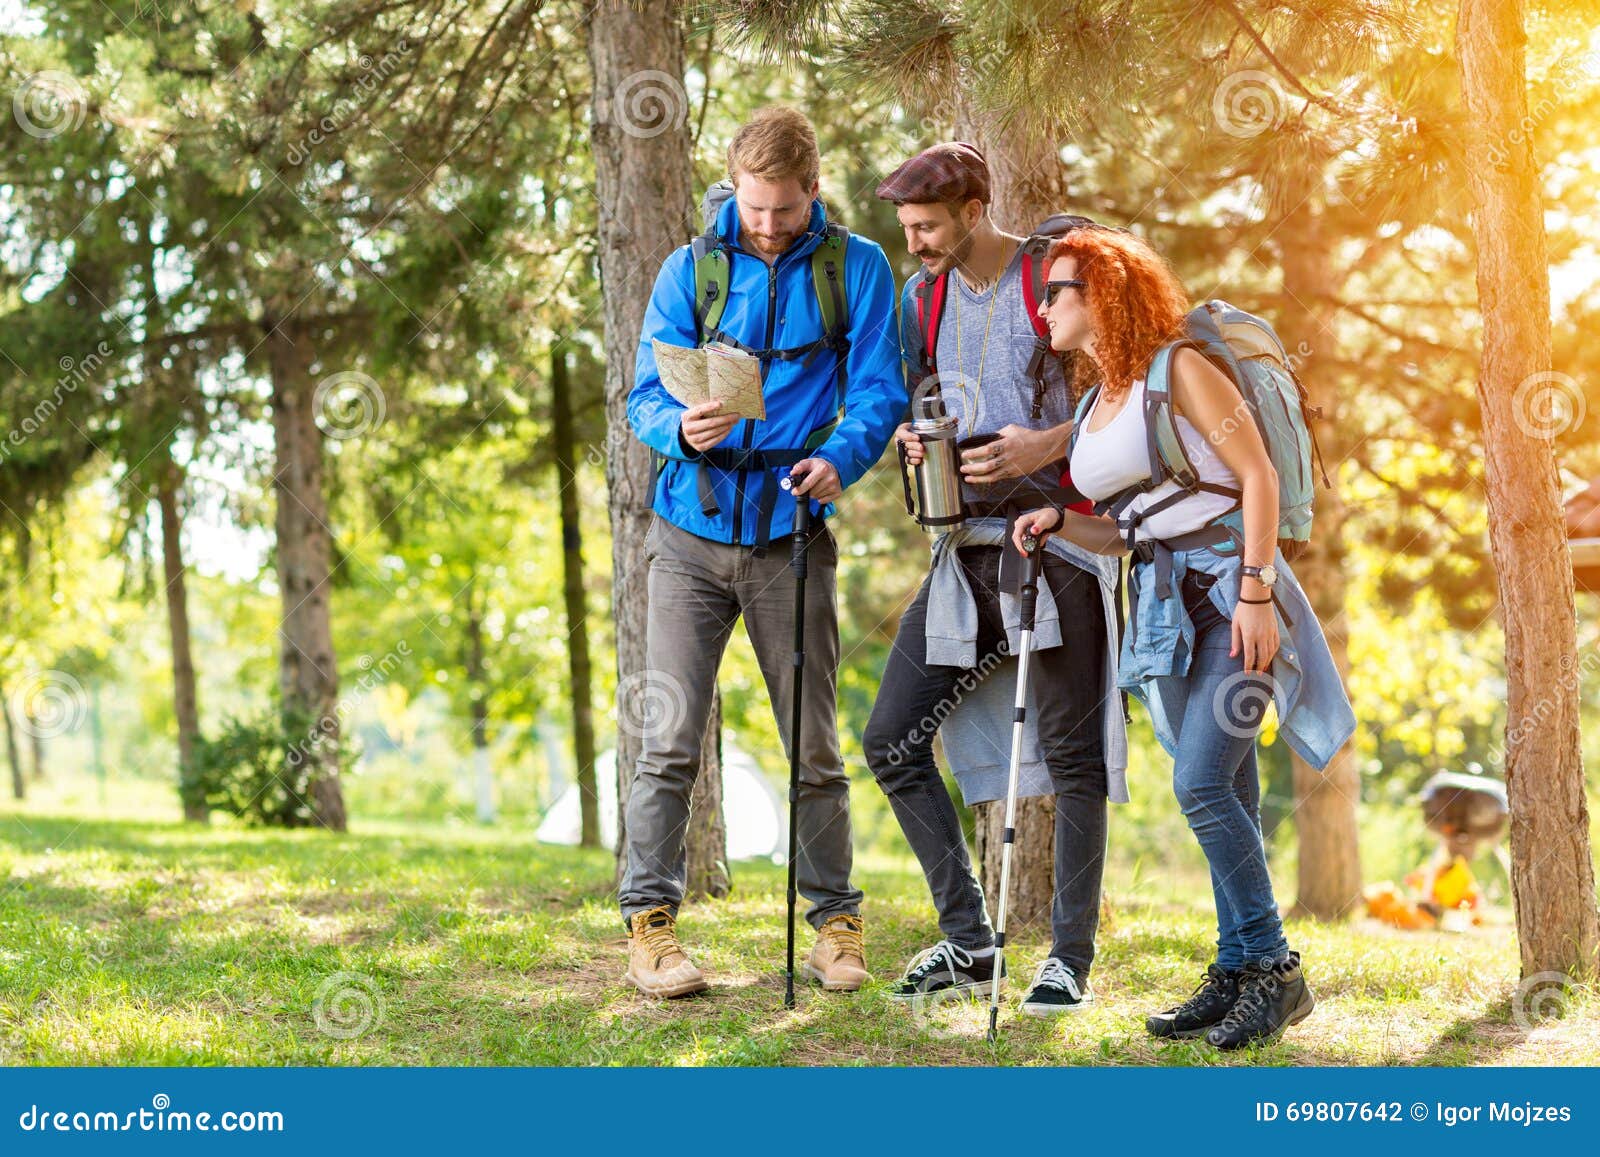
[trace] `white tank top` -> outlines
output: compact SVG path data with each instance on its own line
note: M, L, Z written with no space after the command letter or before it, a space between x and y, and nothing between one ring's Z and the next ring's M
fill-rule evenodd
M1145 383L1143 377L1133 382L1123 407L1102 430L1089 429L1103 396L1097 396L1078 434L1071 461L1072 482L1085 496L1098 503L1150 477L1145 414ZM1136 540L1169 539L1196 530L1236 506L1235 498L1202 490L1142 520L1136 531ZM1239 490L1239 480L1216 453L1210 442L1183 415L1175 415L1175 423L1182 443L1201 481ZM1146 494L1136 496L1123 513L1124 518L1155 505L1181 488L1169 480Z

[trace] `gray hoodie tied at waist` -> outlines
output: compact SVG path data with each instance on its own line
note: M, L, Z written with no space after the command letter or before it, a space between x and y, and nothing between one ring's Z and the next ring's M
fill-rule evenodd
M1020 635L1020 597L1004 590L999 599L1010 655L980 676L971 671L958 682L958 703L939 728L946 757L967 805L1003 798L1006 794ZM1004 518L976 518L940 535L933 543L926 623L926 663L972 669L977 666L978 614L970 586L956 553L963 546L1008 546ZM1118 655L1115 599L1118 561L1090 552L1054 535L1046 540L1046 550L1096 576L1101 588L1107 644L1103 711L1108 797L1115 804L1129 801L1126 773L1128 761L1127 732L1118 685ZM1040 684L1031 679L1019 782L1019 797L1052 795L1054 789L1038 743L1034 702ZM1033 647L1036 652L1061 645L1059 614L1049 583L1039 583Z

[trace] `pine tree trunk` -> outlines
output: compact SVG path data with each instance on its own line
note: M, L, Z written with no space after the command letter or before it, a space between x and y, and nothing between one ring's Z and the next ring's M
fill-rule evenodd
M0 686L0 715L3 715L13 795L16 800L23 800L26 796L26 786L21 758L16 738L16 727L9 698L4 688Z
M961 137L981 147L991 171L991 214L1001 230L1024 236L1052 213L1067 208L1064 170L1052 146L1046 141L1027 138L1018 133L990 133L982 127L981 118L969 112L958 127ZM1018 800L1007 916L1008 937L1035 927L1049 932L1053 887L1055 822L1053 796ZM992 917L997 912L1002 858L1005 801L981 805L976 810L976 847L981 881Z
M324 493L321 432L315 423L311 349L303 326L289 318L263 318L272 386L272 406L275 440L276 558L283 613L280 629L280 692L284 708L299 710L316 723L310 734L290 737L295 758L314 761L308 800L315 822L334 831L346 831L347 823L339 775L338 677L331 631L330 538Z
M483 608L476 597L475 580L470 580L464 589L466 634L467 642L465 663L470 699L473 786L477 821L486 824L493 823L496 817L493 792L493 777L488 748L488 687L482 629Z
M646 666L647 577L643 549L652 498L650 454L629 429L625 405L633 384L634 358L650 293L661 263L693 234L688 102L682 86L684 48L679 5L666 0L647 0L626 4L603 0L588 10L587 27L592 80L591 137L599 212L598 233L605 322L608 508L613 540L613 603L619 686L637 678ZM640 749L639 738L620 728L617 738L618 850L625 844L626 803ZM702 756L701 779L720 773L713 753ZM690 860L690 876L705 871L704 861Z
M44 743L43 730L36 717L30 712L25 717L26 727L30 741L31 769L32 779L36 782L43 782L45 778Z
M687 836L687 869L686 898L724 898L731 891L731 875L726 856L727 842L721 770L721 711L719 701L714 704L703 739L701 768L691 797L691 812Z
M1580 740L1573 578L1550 430L1540 423L1546 408L1529 404L1529 387L1550 386L1551 338L1548 268L1540 180L1527 133L1524 6L1516 0L1462 0L1457 33L1470 138L1467 173L1475 205L1478 289L1484 329L1479 388L1489 501L1489 529L1505 631L1508 701L1505 767L1511 815L1512 881L1523 975L1559 970L1577 976L1595 975L1600 936Z
M1288 193L1288 202L1297 206L1280 227L1284 299L1281 330L1301 377L1325 416L1316 431L1333 487L1316 490L1314 541L1303 556L1291 564L1323 628L1339 675L1348 683L1349 674L1344 531L1347 510L1338 487L1338 467L1348 452L1343 434L1341 384L1337 371L1319 377L1316 371L1320 353L1331 363L1335 354L1332 278L1328 231L1322 228L1305 189ZM1360 774L1352 744L1346 743L1321 772L1291 753L1295 802L1293 814L1298 840L1298 877L1294 914L1326 920L1342 919L1361 903L1362 878L1359 851Z
M99 791L99 798L104 803L107 773L104 755L104 736L100 681L97 679L90 682L89 688L90 700L90 709L89 713L91 744L91 760Z
M186 595L186 569L181 546L181 514L178 501L179 471L170 458L155 487L160 511L163 552L163 568L168 615L175 712L178 731L180 797L186 821L205 823L209 817L205 803L194 796L194 752L198 729L196 681L192 657Z
M580 518L575 439L568 360L565 348L558 343L551 351L552 422L563 546L564 601L568 638L569 694L571 698L576 779L579 793L581 824L580 847L598 848L601 842L599 804L595 767L595 746L591 686L591 667Z

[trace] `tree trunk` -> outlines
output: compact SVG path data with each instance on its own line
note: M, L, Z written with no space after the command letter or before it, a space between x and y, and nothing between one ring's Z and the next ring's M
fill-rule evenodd
M625 409L633 383L634 357L655 275L667 256L692 236L691 174L686 95L682 87L683 47L680 6L665 0L644 0L628 4L604 0L588 9L587 28L592 80L591 143L596 175L599 252L604 311L608 507L613 540L613 603L619 686L636 679L646 666L647 575L642 551L649 520L651 466L649 450L632 434ZM640 748L639 738L620 728L617 736L618 852L626 842L625 809ZM714 753L702 756L701 780L719 773ZM704 866L691 861L691 877Z
M100 681L96 678L89 683L90 705L90 724L92 765L98 786L98 794L101 804L105 803L107 771L104 755L104 736Z
M156 486L161 519L165 589L168 614L175 715L178 729L179 767L179 788L185 820L203 823L209 818L204 800L196 797L194 781L194 749L199 730L195 673L192 658L186 591L186 569L181 546L181 515L177 493L181 482L177 465L170 460L170 445L164 452L169 457Z
M727 843L721 770L721 722L720 700L713 705L702 743L702 763L691 798L691 812L687 835L687 869L686 898L724 898L731 891L731 877L726 854Z
M1324 630L1335 665L1347 684L1349 675L1344 528L1347 510L1338 487L1338 468L1348 453L1341 420L1342 402L1339 371L1316 375L1319 353L1330 366L1336 356L1330 238L1304 189L1292 191L1286 200L1295 206L1280 228L1285 309L1281 328L1299 373L1325 416L1316 433L1334 486L1315 492L1315 531L1311 546L1292 566ZM1362 785L1352 744L1346 743L1320 772L1292 753L1295 823L1298 842L1298 880L1294 914L1326 920L1342 919L1361 903L1358 809Z
M284 709L297 710L314 722L309 734L290 737L292 759L313 761L308 802L315 822L334 831L345 831L347 823L339 775L338 677L331 631L330 596L330 538L324 493L321 432L315 423L311 352L303 328L295 320L268 317L263 320L272 384L272 405L275 441L276 558L283 613L280 629L280 693Z
M36 782L43 782L45 778L44 747L43 730L34 714L28 712L25 716L26 729L28 733L30 742L31 770L32 779Z
M493 792L493 777L488 748L488 714L487 705L488 689L482 630L483 609L475 594L475 581L469 581L464 591L467 644L465 665L470 698L473 783L477 820L485 824L493 823L496 817Z
M567 352L559 342L551 350L552 421L562 535L565 616L568 632L569 688L572 710L574 751L581 820L580 847L598 848L601 844L599 806L595 767L595 746L591 686L591 671L573 415Z
M962 117L957 132L983 150L991 171L992 215L997 225L1006 232L1025 235L1052 213L1065 208L1065 173L1054 149L1046 140L1028 138L1019 133L988 132L980 117L968 110ZM1036 926L1048 931L1053 894L1054 838L1054 798L1050 796L1018 800L1007 915L1008 937ZM976 845L980 877L992 916L998 909L1005 804L1003 800L976 807Z
M1478 289L1484 328L1482 365L1478 385L1488 486L1490 539L1505 630L1508 701L1505 767L1511 817L1512 878L1523 976L1555 970L1584 978L1595 974L1600 936L1581 751L1573 578L1547 406L1560 380L1551 377L1551 333L1547 253L1539 175L1527 135L1524 5L1516 0L1462 0L1457 35L1470 137L1467 173L1475 205Z
M21 758L16 738L16 728L9 698L4 688L0 686L0 715L3 715L6 735L7 751L14 799L23 800L26 795L26 787Z

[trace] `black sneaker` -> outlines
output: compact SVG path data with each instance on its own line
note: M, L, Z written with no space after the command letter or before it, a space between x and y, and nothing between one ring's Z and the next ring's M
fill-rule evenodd
M1085 1010L1094 1003L1094 995L1086 980L1080 982L1071 968L1058 958L1048 956L1036 971L1031 988L1025 996L1021 1007L1024 1013L1036 1016L1048 1016Z
M894 999L912 1001L935 994L950 996L977 994L988 996L994 979L995 953L980 958L946 940L920 952L912 959L901 979L889 986L888 995ZM1001 976L1005 977L1007 970L1002 963Z
M1227 971L1214 963L1207 967L1205 977L1189 998L1179 1005L1147 1017L1146 1028L1152 1036L1164 1039L1191 1039L1201 1036L1210 1028L1220 1023L1238 998L1240 973Z
M1246 1046L1275 1040L1284 1030L1309 1016L1315 1005L1314 996L1302 976L1299 953L1292 951L1287 959L1268 966L1247 964L1241 976L1239 997L1222 1021L1206 1033L1206 1042L1222 1050L1235 1050Z

